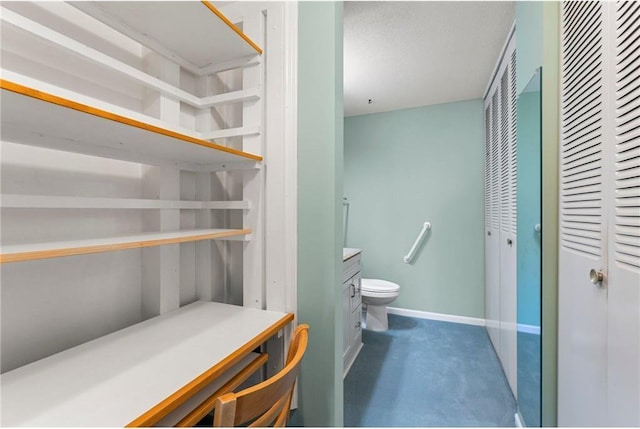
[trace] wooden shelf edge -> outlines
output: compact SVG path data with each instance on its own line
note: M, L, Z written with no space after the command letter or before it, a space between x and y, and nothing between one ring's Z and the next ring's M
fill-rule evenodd
M253 231L249 229L244 229L240 230L224 230L206 233L186 235L168 238L152 238L145 240L126 241L127 237L123 237L123 243L103 244L70 247L54 249L40 250L6 253L0 254L0 264L15 262L20 262L43 259L48 259L60 257L116 251L157 246L169 244L176 244L206 240L221 239L249 234Z
M241 360L244 356L266 341L294 320L294 313L288 313L265 330L251 341L246 343L226 358L209 369L186 385L146 412L126 425L126 427L147 427L152 426L157 423L166 416L212 381Z
M256 161L262 161L264 157L257 155L251 154L204 140L169 130L97 108L76 102L10 81L4 79L0 79L0 89L9 91L84 113L154 133L177 139L187 143L194 144Z
M262 54L263 52L262 48L260 47L243 32L234 24L221 12L214 6L208 1L204 0L200 2L217 16L237 34L255 50L258 54Z

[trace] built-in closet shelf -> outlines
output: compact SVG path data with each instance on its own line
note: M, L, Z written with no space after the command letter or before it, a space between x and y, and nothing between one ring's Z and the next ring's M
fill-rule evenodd
M59 196L15 194L0 194L0 207L5 208L63 209L159 209L228 210L250 210L250 205L248 201L195 201L173 200L120 198L89 197Z
M158 165L174 165L183 169L197 171L211 165L256 163L263 160L261 156L219 145L200 138L164 128L119 114L6 80L0 80L2 102L1 111L2 140L85 154Z
M216 239L236 239L241 237L246 240L246 235L251 233L251 229L191 229L187 230L165 232L143 233L134 235L118 236L103 238L68 241L23 244L3 245L0 252L0 263L17 262L96 253L156 246Z
M109 1L97 2L83 2L70 2L75 7L154 51L174 61L194 73L200 75L211 73L211 68L232 62L249 56L262 54L262 49L209 2L205 1L199 2L192 1L182 2L113 2Z

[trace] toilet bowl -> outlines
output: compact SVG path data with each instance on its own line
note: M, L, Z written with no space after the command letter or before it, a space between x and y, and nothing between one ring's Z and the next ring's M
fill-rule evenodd
M375 331L386 331L388 328L387 305L394 301L399 295L400 286L394 283L388 281L377 279L362 279L361 286L362 302L367 305L366 316L366 328Z

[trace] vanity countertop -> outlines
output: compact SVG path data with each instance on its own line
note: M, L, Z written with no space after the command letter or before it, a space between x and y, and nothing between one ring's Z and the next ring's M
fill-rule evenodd
M361 249L349 248L343 248L343 262L361 253L362 251Z

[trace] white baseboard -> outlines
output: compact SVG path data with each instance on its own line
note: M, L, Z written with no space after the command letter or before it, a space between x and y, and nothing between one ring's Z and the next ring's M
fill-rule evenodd
M524 428L525 426L523 423L519 412L516 412L515 415L515 426L519 428Z
M437 313L391 307L387 307L388 313L403 316L425 319L442 321L472 325L477 326L486 326L486 322L485 319Z
M518 324L517 327L517 331L520 332L538 335L541 335L541 328L538 326L522 324Z

